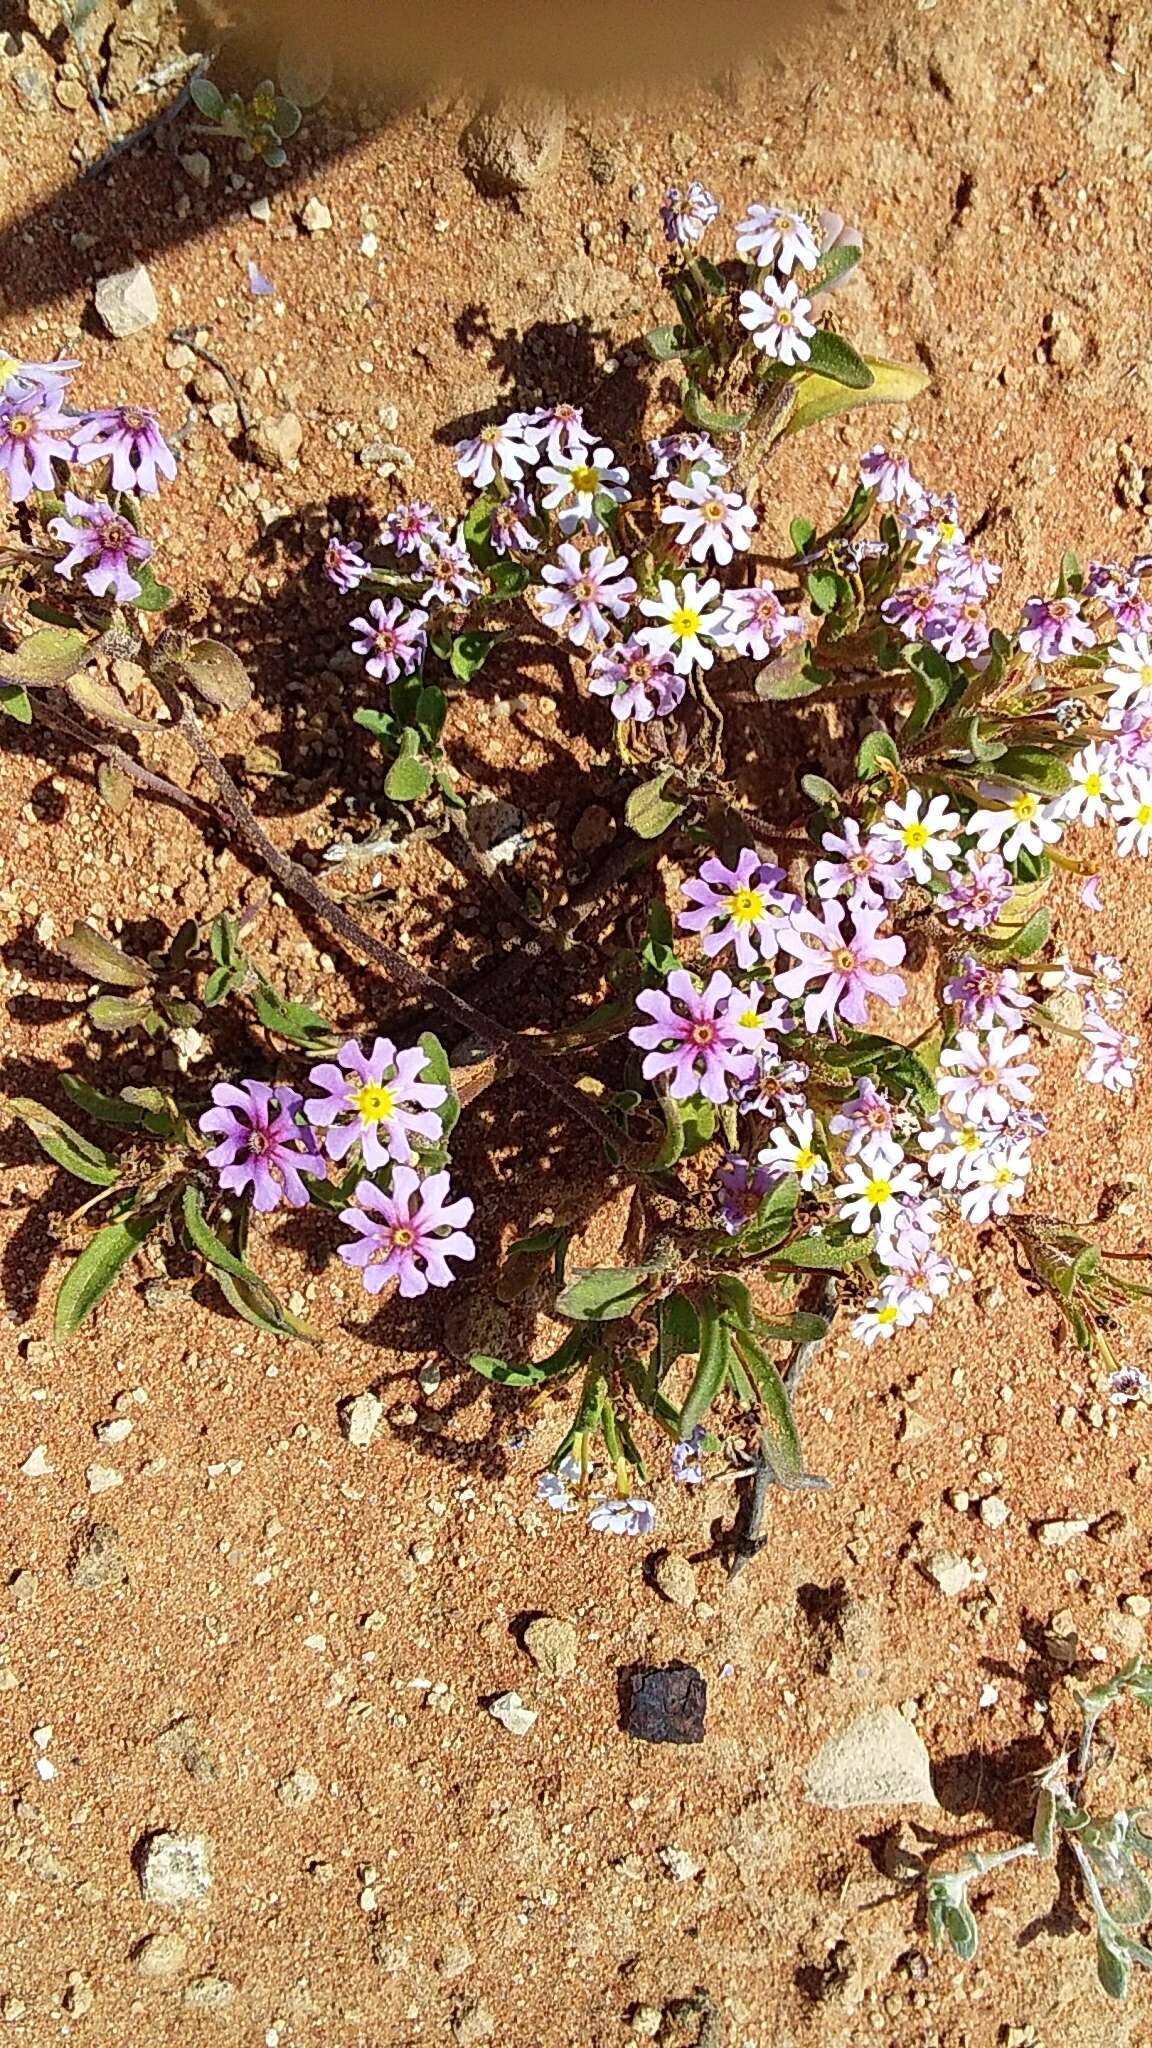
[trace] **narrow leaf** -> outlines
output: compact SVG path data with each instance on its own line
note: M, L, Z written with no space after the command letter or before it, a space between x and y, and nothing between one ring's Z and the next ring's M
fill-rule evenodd
M729 1365L731 1345L728 1329L712 1302L703 1302L699 1308L700 1349L697 1367L681 1410L679 1428L681 1441L685 1441L722 1390Z
M29 1098L0 1098L7 1110L26 1126L46 1156L73 1176L92 1186L108 1188L121 1178L121 1169L115 1157L85 1138L49 1109Z
M107 1225L97 1233L70 1266L58 1294L54 1316L54 1334L58 1339L76 1331L112 1285L121 1271L143 1244L158 1220L155 1216L137 1215Z

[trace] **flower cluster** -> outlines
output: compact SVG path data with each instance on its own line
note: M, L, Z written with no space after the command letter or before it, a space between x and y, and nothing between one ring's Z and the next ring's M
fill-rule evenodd
M464 1229L474 1213L470 1198L449 1199L449 1174L441 1169L422 1176L415 1141L430 1149L441 1141L448 1091L441 1083L424 1079L429 1057L421 1047L398 1050L390 1039L377 1038L367 1052L354 1040L341 1045L334 1059L313 1066L307 1080L319 1093L306 1100L296 1091L255 1080L215 1084L211 1108L200 1118L199 1130L219 1140L206 1155L225 1191L249 1197L254 1211L267 1214L283 1202L300 1209L312 1200L305 1174L324 1182L329 1160L346 1172L351 1160L350 1202L339 1215L354 1237L337 1249L344 1262L359 1269L366 1292L375 1296L393 1278L402 1297L415 1297L456 1278L448 1260L474 1258L475 1245Z
M161 430L156 414L146 407L123 405L79 413L66 404L70 377L79 364L70 358L46 364L25 363L0 355L0 464L13 504L23 504L39 493L57 497L61 487L55 464L74 469L107 462L106 496L88 500L69 488L63 490L64 513L47 520L47 531L64 549L54 563L55 573L67 581L78 568L91 595L130 605L142 596L145 580L136 572L152 558L153 544L141 533L140 498L159 492L161 479L174 479L177 461Z

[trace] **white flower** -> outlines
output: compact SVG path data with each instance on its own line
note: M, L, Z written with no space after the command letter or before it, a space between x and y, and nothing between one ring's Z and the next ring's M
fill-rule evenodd
M457 443L454 450L457 470L462 477L473 482L478 489L483 489L493 482L497 471L510 482L522 481L525 466L534 466L539 452L524 436L522 415L514 415L505 422L483 428L475 437Z
M1107 814L1109 803L1119 794L1115 762L1115 748L1091 741L1068 763L1072 782L1068 790L1050 806L1051 816L1066 820L1078 820L1087 826L1094 826Z
M1083 1030L1091 1055L1084 1077L1091 1083L1102 1085L1110 1092L1117 1093L1134 1085L1136 1071L1140 1063L1138 1037L1121 1031L1097 1012L1089 1012L1085 1018Z
M870 1348L878 1339L892 1337L898 1328L905 1327L915 1319L916 1312L906 1294L886 1289L868 1303L852 1324L852 1334Z
M784 275L788 275L797 262L804 269L816 269L820 259L820 247L812 228L796 214L760 203L751 203L745 217L736 227L736 247L739 254L765 268L773 264Z
M800 294L797 284L793 280L783 287L768 277L761 292L746 290L741 295L739 320L750 333L754 344L773 359L788 365L807 361L811 354L810 339L816 332L816 325L810 320L811 302Z
M670 577L659 579L659 599L642 600L640 609L645 616L662 623L641 629L638 637L654 652L669 655L677 672L686 676L696 664L706 669L713 665L714 655L700 636L712 634L723 625L724 609L715 602L721 594L719 581L712 579L701 583L693 572L686 574L679 589Z
M1023 1195L1031 1163L1027 1140L1008 1143L982 1154L973 1162L970 1175L958 1194L959 1207L966 1221L974 1226L986 1223L992 1215L1007 1215L1012 1204Z
M1134 851L1143 857L1152 853L1152 770L1130 768L1126 780L1112 805L1111 814L1117 826L1116 848L1119 855L1126 856Z
M970 1179L977 1163L985 1154L996 1134L995 1130L973 1122L954 1123L948 1116L938 1114L920 1133L920 1143L929 1155L926 1163L929 1174L946 1189L954 1191Z
M578 1504L569 1494L569 1483L580 1478L580 1463L571 1456L565 1456L556 1472L545 1472L537 1476L537 1499L558 1513L568 1514L578 1512Z
M834 1189L842 1217L850 1222L854 1234L863 1235L875 1226L884 1229L891 1225L899 1209L901 1195L916 1195L921 1191L920 1167L905 1160L895 1165L887 1155L870 1159L863 1155L845 1164L846 1179Z
M1132 701L1152 698L1152 642L1147 634L1119 633L1109 645L1110 662L1103 670L1103 680L1113 686L1110 710L1119 709Z
M959 814L951 810L946 795L933 796L922 811L925 800L920 790L910 789L901 803L890 799L874 829L874 836L898 848L915 878L923 884L929 883L933 870L947 873L959 856L959 845L953 836L962 826Z
M662 523L679 525L677 544L687 547L691 559L703 564L710 551L719 565L731 563L735 551L745 551L750 547L757 516L738 493L724 490L718 483L704 476L694 476L689 483L674 481L669 485L669 498L674 501L665 506L660 515Z
M774 1129L770 1135L770 1144L758 1152L758 1160L762 1165L798 1176L801 1188L806 1192L828 1183L829 1167L814 1146L815 1126L812 1111L805 1110L788 1116L784 1125Z
M534 593L539 614L554 631L565 634L576 646L599 646L609 635L612 621L624 618L637 588L624 555L612 558L608 545L595 546L585 558L574 542L560 544L558 565L545 564L541 571L543 582Z
M1030 1103L1033 1093L1028 1080L1039 1071L1027 1058L1031 1042L1024 1032L1010 1037L1005 1028L997 1026L983 1036L974 1031L959 1031L955 1046L945 1048L940 1056L936 1085L948 1108L972 1123L1005 1124L1013 1114L1014 1105Z
M987 853L1001 847L1004 858L1010 862L1022 852L1038 854L1061 838L1064 826L1055 815L1056 805L1045 805L1035 793L994 784L981 786L981 795L995 800L995 807L978 809L968 820L966 831L977 836L979 851Z
M601 445L593 450L580 450L557 459L554 464L541 466L537 474L541 483L551 486L542 499L543 509L555 512L562 532L569 533L584 524L593 534L602 531L602 523L595 509L596 498L608 497L618 504L627 502L629 475L628 470L617 464L612 450Z
M593 1506L588 1515L588 1526L599 1532L642 1536L650 1533L656 1522L656 1510L653 1504L643 1499L634 1497L625 1499L613 1497L604 1499Z

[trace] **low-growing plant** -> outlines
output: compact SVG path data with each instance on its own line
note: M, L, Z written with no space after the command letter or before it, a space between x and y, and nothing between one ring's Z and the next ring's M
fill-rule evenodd
M1110 1997L1121 2001L1127 1994L1133 1965L1152 1970L1152 1949L1139 1935L1152 1919L1152 1887L1145 1866L1152 1862L1152 1811L1092 1812L1083 1803L1097 1726L1109 1709L1126 1696L1146 1707L1152 1704L1152 1667L1138 1658L1090 1690L1077 1695L1082 1734L1074 1754L1063 1750L1039 1776L1032 1838L995 1852L969 1852L955 1871L933 1869L925 1880L929 1932L937 1946L948 1945L962 1961L971 1961L978 1948L978 1928L968 1891L1009 1863L1022 1859L1067 1860L1092 1917L1096 1938L1096 1966L1100 1985Z
M1070 1223L1021 1209L1045 1117L1033 1099L1043 1047L1081 1048L1086 1083L1126 1091L1138 1068L1118 963L1102 953L1074 966L1058 948L1047 893L1056 870L1075 876L1091 909L1100 883L1086 833L1107 831L1120 859L1152 853L1152 603L1140 581L1149 565L1062 561L1050 588L999 621L992 609L1002 570L966 540L956 499L921 482L900 450L870 448L845 506L830 520L797 515L768 541L764 478L776 442L862 404L914 397L924 373L854 351L838 317L861 239L836 216L752 205L735 230L735 257L712 264L700 248L719 208L694 184L664 205L674 323L647 336L660 404L682 415L626 465L568 401L512 414L458 443L455 464L472 500L454 524L420 500L392 508L374 536L332 535L323 566L340 592L360 594L351 639L376 698L353 712L386 754L385 798L397 832L461 815L452 712L487 667L561 650L576 690L603 701L617 745L623 845L581 904L506 892L518 916L584 985L595 1005L554 1035L520 1032L473 1006L360 923L265 833L202 720L244 710L251 684L229 648L160 625L172 593L156 579L142 510L175 465L153 412L123 406L80 415L63 403L74 363L5 366L0 453L22 530L5 555L19 621L0 660L0 708L96 751L109 802L136 786L220 825L353 954L495 1057L486 1079L520 1073L597 1139L607 1172L633 1189L627 1265L568 1271L569 1224L549 1215L508 1249L495 1289L542 1285L571 1334L544 1360L474 1356L475 1371L534 1402L566 1393L574 1404L540 1487L563 1510L606 1463L612 1481L590 1518L606 1529L645 1528L648 1435L672 1439L674 1475L696 1481L726 1411L757 1417L766 1464L784 1486L811 1485L776 1349L814 1343L827 1327L829 1275L868 1347L919 1320L968 1277L959 1257L971 1230L1007 1230L1028 1281L1050 1293L1080 1347L1114 1374L1116 1314L1149 1293ZM223 920L142 964L87 945L96 1026L153 1035L192 1030L227 998L243 1002L276 1048L271 1078L217 1081L212 1099L154 1106L166 1179L114 1169L114 1228L144 1214L221 1272L187 1227L184 1190L217 1174L230 1211L224 1248L245 1266L247 1217L285 1204L339 1207L355 1238L340 1251L372 1291L446 1286L472 1254L469 1197L448 1200L445 1143L462 1091L439 1044L344 1043L308 1077L322 1095L304 1101L289 1059L329 1045L324 1018L284 1002ZM752 799L782 704L858 712L851 768L802 776L803 813L767 818ZM628 892L631 940L606 953L581 934L598 888ZM192 749L208 798L147 767L138 743L177 734ZM147 675L151 714L119 690L110 663L127 653ZM79 497L78 471L106 462L103 495ZM905 965L922 960L914 1024Z
M288 161L284 144L298 132L302 118L301 108L270 80L260 81L249 96L236 92L225 96L208 76L196 75L190 80L188 90L194 105L210 125L203 133L221 135L239 141L246 157L259 156L269 168L280 168Z

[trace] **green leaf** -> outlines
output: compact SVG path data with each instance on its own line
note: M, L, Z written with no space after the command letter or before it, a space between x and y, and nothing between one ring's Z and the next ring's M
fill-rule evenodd
M680 1117L683 1136L683 1157L694 1157L712 1140L716 1129L717 1113L716 1106L703 1098L694 1098L680 1107Z
M405 727L401 735L401 750L388 772L385 782L385 793L394 803L409 804L418 801L428 794L434 780L433 771L429 764L419 756L420 736L412 727Z
M1051 933L1052 913L1047 907L1041 906L1017 931L1006 938L993 943L992 948L998 955L1014 960L1027 960L1035 957L1048 942Z
M866 1074L883 1082L890 1091L899 1094L910 1094L926 1115L933 1114L939 1105L933 1077L925 1065L910 1048L877 1035L854 1032L848 1040L836 1043L829 1042L821 1047L821 1057L828 1066L844 1069L855 1076Z
M648 972L663 982L679 963L674 948L674 931L670 913L662 898L650 901L646 922L645 937L640 954L641 963Z
M828 290L851 272L859 263L862 253L860 244L848 243L831 250L824 256L814 276L804 284L805 293L811 299L821 292Z
M145 1025L148 1020L156 1015L150 994L134 999L112 996L102 996L92 1000L87 1013L94 1028L101 1031L118 1033Z
M712 433L727 434L741 431L751 417L748 412L737 414L726 413L717 409L694 382L689 381L682 398L682 408L685 419L700 430Z
M85 979L120 988L141 990L154 980L153 970L145 963L125 952L108 940L90 924L78 919L67 934L58 941L58 951Z
M105 1095L72 1073L65 1071L59 1074L60 1086L76 1108L97 1120L111 1125L131 1129L139 1129L144 1122L144 1111L141 1106L130 1101Z
M872 383L862 391L848 387L838 378L812 373L803 374L796 382L796 402L783 430L787 436L847 410L874 403L909 403L926 388L929 380L926 372L916 366L902 365L880 358L864 357L863 362L872 375Z
M435 1112L440 1119L444 1136L450 1133L458 1121L461 1106L454 1088L451 1066L446 1050L437 1036L430 1031L420 1034L417 1042L425 1054L425 1065L418 1078L422 1081L442 1086L447 1091L445 1100Z
M566 1377L576 1369L590 1340L587 1332L577 1331L571 1334L557 1350L544 1360L512 1365L497 1357L485 1354L472 1354L469 1360L471 1369L495 1384L516 1388L535 1387L554 1379Z
M494 561L488 571L489 583L494 594L505 597L514 596L526 589L532 580L532 572L527 564L513 559L504 558Z
M158 612L168 608L174 601L174 593L170 588L157 582L149 562L134 563L134 574L141 587L138 595L129 601L133 608L146 613Z
M191 644L181 658L180 665L192 688L212 707L237 713L250 703L253 693L251 680L243 663L233 650L223 643L205 639Z
M869 781L882 772L881 762L899 771L901 767L900 757L894 741L885 730L879 729L866 735L859 748L857 759L857 778L861 781Z
M353 712L353 721L390 747L397 745L399 730L396 720L388 713L371 708L360 708Z
M680 1413L679 1430L681 1442L686 1440L722 1390L728 1372L731 1350L731 1341L728 1329L713 1303L705 1301L698 1306L700 1345L698 1364Z
M948 1942L959 1959L966 1962L971 1961L977 1952L978 1942L978 1927L966 1896L962 1896L945 1907L943 1915L943 1926Z
M685 349L691 345L690 338L680 323L656 327L644 335L645 348L653 360L663 362L678 359Z
M640 839L650 840L659 837L685 809L685 800L664 795L666 784L672 779L674 771L664 770L655 777L632 791L627 800L625 808L625 822Z
M904 650L904 664L917 679L917 688L913 707L902 725L901 738L910 738L923 730L938 711L967 688L967 680L962 670L933 648L918 644Z
M684 1121L679 1104L673 1096L665 1092L658 1096L658 1105L665 1124L665 1135L648 1161L646 1170L655 1174L665 1172L677 1163L684 1153Z
M757 1319L752 1327L758 1338L792 1345L819 1342L826 1336L830 1325L826 1317L803 1311L797 1311L784 1321Z
M447 713L447 697L445 692L437 685L423 685L420 690L414 709L414 721L428 746L435 746L441 736Z
M46 1156L74 1177L90 1185L102 1188L112 1187L121 1177L121 1168L115 1157L85 1138L52 1111L30 1098L0 1098L0 1103L27 1128Z
M326 1019L308 1005L281 997L269 984L261 982L250 994L250 999L260 1022L264 1027L305 1050L325 1050L333 1043L334 1035Z
M54 1336L61 1339L76 1331L113 1284L121 1271L148 1237L158 1221L157 1216L135 1215L109 1224L97 1232L69 1268L57 1296L54 1315Z
M810 1484L787 1391L778 1370L751 1332L740 1327L732 1331L732 1342L739 1360L754 1381L764 1416L761 1448L777 1482L790 1490Z
M818 328L810 341L810 352L807 362L807 371L855 390L870 390L875 381L874 374L868 364L843 337L826 328Z
M774 1182L761 1199L755 1215L733 1241L739 1252L746 1256L759 1256L774 1249L787 1234L792 1225L800 1193L799 1178L794 1174L787 1174Z
M789 530L794 553L798 557L802 557L809 552L816 534L816 528L809 519L798 517L792 520Z
M73 628L45 627L22 640L14 651L0 651L0 682L33 688L61 685L84 666L92 643L88 635Z
M1050 750L1038 746L1021 745L1008 748L999 758L996 765L996 779L1010 781L1047 797L1057 797L1069 789L1072 779L1066 762Z
M1128 1958L1119 1942L1111 1938L1101 1929L1097 1930L1096 1954L1097 1974L1101 1986L1108 1996L1117 2001L1123 2001L1127 1995L1130 1973L1130 1966Z
M750 1292L746 1284L733 1274L715 1275L711 1283L713 1291L723 1305L730 1319L750 1329L756 1320Z
M851 589L836 571L829 569L816 569L809 572L806 581L807 592L814 608L820 615L827 615L835 611L842 601L851 600Z
M190 1181L184 1188L181 1207L184 1227L191 1245L214 1267L243 1281L254 1281L260 1285L258 1278L215 1232L204 1217L199 1189Z
M839 1271L869 1256L874 1249L874 1241L871 1236L834 1239L828 1236L812 1233L773 1250L770 1255L772 1265L809 1270Z
M276 134L282 140L287 140L297 133L301 125L302 115L300 108L287 96L277 95L274 101L272 117L272 124Z
M658 1379L662 1380L671 1366L680 1356L697 1354L700 1346L699 1318L692 1302L684 1295L676 1293L659 1302L657 1312L657 1329Z
M832 783L818 774L810 773L801 777L801 789L816 806L827 806L838 812L842 806L842 799L840 793Z
M1079 595L1083 588L1083 573L1078 558L1074 552L1066 551L1062 558L1056 594L1059 599L1071 591Z
M482 669L491 651L500 637L498 633L476 629L459 634L453 641L448 662L451 672L458 680L467 683Z
M32 723L33 714L31 704L26 691L18 685L1 685L0 690L0 710L21 724L28 725Z
M665 1269L660 1264L648 1264L633 1267L578 1269L557 1298L556 1312L576 1322L620 1319L631 1314L648 1293L651 1279Z
M307 1323L291 1314L279 1301L265 1283L249 1272L243 1280L215 1266L212 1271L213 1279L229 1304L242 1319L265 1332L286 1339L296 1339L319 1345L321 1341L319 1334Z
M225 112L225 100L216 86L206 77L200 76L191 78L188 87L189 94L197 109L210 121L220 121Z

